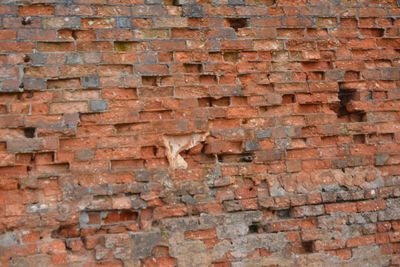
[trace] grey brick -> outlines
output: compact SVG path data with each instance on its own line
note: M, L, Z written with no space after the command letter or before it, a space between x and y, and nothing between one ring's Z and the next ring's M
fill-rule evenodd
M0 80L0 93L3 92L23 92L24 90L24 88L19 87L13 82L17 82L18 81L13 81L12 84L6 84L11 80Z
M185 5L187 6L183 6L183 16L191 18L200 18L204 16L204 13L203 6L199 5Z
M119 17L119 19L118 17L116 21L117 23L117 27L120 28L131 28L132 26L130 18L126 17Z
M66 113L68 114L64 114L63 117L64 125L68 128L72 129L76 128L80 121L79 113Z
M161 232L151 231L153 232L147 232L131 233L130 236L132 240L133 240L135 244L141 244L134 251L134 258L141 259L143 259L149 256L150 256L152 251L155 246L159 245L159 243L163 241L162 237Z
M18 238L16 234L17 233L11 232L7 232L1 235L0 236L0 247L9 247L7 248L14 246L18 244Z
M145 4L162 4L163 1L161 0L145 0Z
M85 77L81 77L81 83L82 87L87 88L99 88L100 86L100 81L98 76L87 76Z
M46 89L46 83L44 79L38 78L24 78L23 83L24 85L24 89L29 90L37 90Z
M244 5L245 3L245 1L243 0L228 0L228 4L231 5Z
M46 54L38 53L34 53L30 55L30 62L32 66L41 66L46 64L47 60L47 56Z
M13 153L17 153L32 152L37 151L41 149L41 145L42 143L40 139L34 138L36 139L30 139L27 138L23 139L16 139L8 140L7 143L7 151Z
M79 17L50 17L48 18L44 18L42 21L43 28L47 29L56 28L79 28L81 22Z
M86 161L92 159L94 156L94 152L93 150L85 149L84 150L80 150L75 152L75 158L78 160L82 161Z
M270 138L272 133L271 129L261 129L256 131L256 138L259 139L263 139Z
M375 157L375 164L376 166L380 166L384 165L387 160L389 159L389 155L387 154L377 154Z
M74 54L68 54L66 57L66 64L82 64L83 62L81 55L77 53L72 53Z
M251 141L246 141L245 144L245 151L252 151L259 150L259 142L255 140L249 140Z
M89 102L90 110L93 112L102 112L107 110L108 108L108 102L105 100L92 100Z

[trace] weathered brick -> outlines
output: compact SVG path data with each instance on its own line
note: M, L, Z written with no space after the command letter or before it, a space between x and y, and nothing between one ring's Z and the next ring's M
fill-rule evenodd
M324 206L325 205L312 205L308 206L298 206L291 209L291 215L294 217L306 217L323 215L325 213Z
M81 77L81 83L82 87L87 88L99 88L100 86L100 81L98 76L88 76L86 77Z
M325 209L327 213L348 212L357 212L357 205L354 203L334 203L332 204L327 204L325 205Z
M388 266L399 264L400 196L398 86L399 21L396 1L336 1L330 4L320 0L231 0L217 1L173 0L5 0L0 3L0 184L1 266L68 266L72 265L137 266L247 266L266 265Z

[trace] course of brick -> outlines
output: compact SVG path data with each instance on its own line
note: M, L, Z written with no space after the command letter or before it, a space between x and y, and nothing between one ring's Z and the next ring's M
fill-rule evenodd
M0 266L75 266L79 267L156 266L200 266L227 267L262 266L400 266L400 1L392 0L0 0Z

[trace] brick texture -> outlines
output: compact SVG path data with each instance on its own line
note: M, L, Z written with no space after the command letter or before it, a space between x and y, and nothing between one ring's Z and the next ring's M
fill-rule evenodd
M334 0L0 0L0 266L34 267L39 266L129 266L197 266L230 267L253 266L400 266L400 3L395 0Z

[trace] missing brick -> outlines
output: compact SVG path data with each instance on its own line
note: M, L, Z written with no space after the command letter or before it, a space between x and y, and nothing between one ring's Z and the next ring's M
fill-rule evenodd
M251 154L242 154L240 157L239 162L244 162L248 163L253 162L254 158L255 157Z
M202 84L209 84L207 85L213 84L217 84L218 80L217 81L217 76L213 75L201 75L199 78L199 82Z
M30 25L32 22L32 18L30 17L24 17L21 22L22 25Z
M47 89L62 89L79 88L80 86L80 79L78 78L67 78L63 79L48 79L46 83L47 85Z
M24 136L27 138L34 138L35 136L36 128L30 127L28 127L24 129Z
M72 31L71 33L71 37L75 40L79 39L78 38L78 31Z
M357 92L357 90L351 89L347 89L341 88L340 87L338 96L339 98L339 105L338 116L340 117L345 116L350 114L352 112L349 112L347 108L347 104L351 102L350 101L355 99Z
M185 72L188 73L201 73L202 71L202 64L190 63L185 63L183 64Z
M285 94L287 95L283 95L282 98L282 104L286 104L295 103L295 95L293 94Z
M164 4L167 5L181 6L185 4L188 1L186 0L164 0Z
M216 99L217 98L208 97L204 97L206 98L200 98L198 99L198 103L200 107L226 107L230 105L230 98L228 97L224 97Z
M224 51L223 56L225 62L230 62L234 63L238 62L240 54L239 52L225 52Z
M246 153L247 154L218 154L217 157L219 162L224 163L246 163L253 162L254 158L254 156Z
M356 134L358 135L354 135L353 138L353 142L356 144L365 144L366 142L366 136L363 134Z
M142 84L145 86L157 86L157 77L155 76L142 76Z
M226 18L225 21L227 26L232 28L236 31L241 28L245 28L248 27L249 23L249 22L248 18Z
M358 80L360 76L360 72L356 71L347 71L346 70L345 75L344 77L346 81L349 80Z
M114 44L114 50L117 52L131 52L133 50L135 42L125 42L115 41Z
M23 59L25 63L31 62L30 61L31 59L29 55L25 55Z
M283 209L281 210L277 210L276 213L277 217L281 219L284 219L292 217L290 215L290 209Z
M313 253L314 251L313 247L314 249L313 241L303 241L301 244L301 246L303 250L304 253Z
M114 210L110 211L104 212L101 217L103 218L103 224L112 224L130 221L136 221L138 216L138 213L130 210Z
M353 110L348 106L352 101L356 101L360 100L361 93L354 89L345 88L340 85L338 96L339 102L330 105L330 109L336 113L338 118L342 121L355 122L361 122L366 120L366 113L361 110Z
M252 234L256 233L260 233L262 232L262 228L260 224L258 223L252 223L253 224L249 225L249 228L248 233Z

